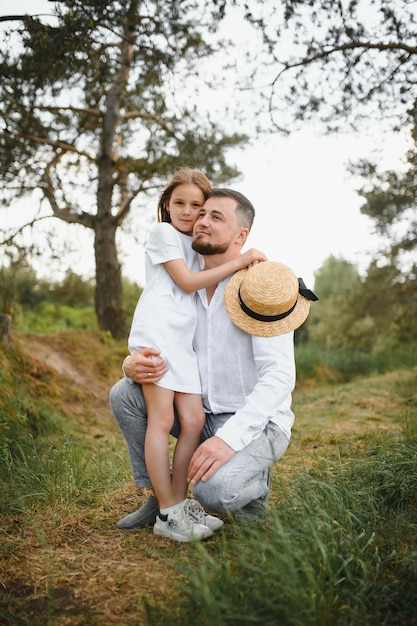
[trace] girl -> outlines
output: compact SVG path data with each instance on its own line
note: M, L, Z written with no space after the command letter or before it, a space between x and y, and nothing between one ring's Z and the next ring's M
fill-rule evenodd
M192 345L196 320L194 292L218 283L232 273L257 261L265 260L265 256L257 250L251 249L240 257L217 268L200 271L200 257L191 248L193 226L211 188L209 180L200 170L184 168L177 171L160 197L158 205L158 221L147 243L145 256L146 286L136 307L129 339L129 350L131 354L141 347L150 346L157 348L168 364L169 370L157 384L142 384L148 417L145 450L146 465L160 509L153 532L178 541L189 541L193 539L204 539L224 523L217 518L206 514L198 502L187 500L187 470L192 454L198 446L205 419L200 393L200 384L197 360ZM169 462L169 437L174 421L174 405L179 418L180 432L173 456L171 476Z

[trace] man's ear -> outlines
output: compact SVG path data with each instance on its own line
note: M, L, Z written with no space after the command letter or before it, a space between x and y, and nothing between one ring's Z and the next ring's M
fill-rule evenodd
M243 246L246 241L249 234L249 229L245 227L242 227L240 230L237 240Z

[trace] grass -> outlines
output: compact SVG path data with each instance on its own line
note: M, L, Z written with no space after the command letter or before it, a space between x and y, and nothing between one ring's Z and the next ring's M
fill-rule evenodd
M108 388L118 379L124 347L99 334L67 332L40 338L34 335L18 335L12 349L0 350L1 367L0 422L1 445L0 623L9 626L17 624L73 626L118 624L122 626L157 625L268 625L413 626L417 624L417 515L417 432L416 369L403 369L332 384L300 380L294 396L294 409L297 417L290 449L274 469L268 520L262 527L242 528L225 518L225 528L203 545L177 544L153 535L152 529L122 532L113 523L141 502L132 483L126 447L107 406ZM12 376L18 366L22 377Z
M359 480L350 472L330 464L307 474L299 475L285 494L285 510L272 510L268 528L239 538L234 543L223 546L223 553L210 561L210 567L203 561L199 567L199 574L190 576L185 587L188 600L185 608L191 608L184 623L263 624L372 624L393 623L393 618L404 624L414 611L416 573L415 561L410 560L410 576L405 581L409 595L414 592L413 601L407 604L403 588L392 589L391 578L398 575L394 562L405 565L406 557L387 544L386 532L393 543L404 540L403 530L411 521L411 515L385 501L370 480ZM216 598L216 602L201 606L201 596L197 589L201 579L207 579L211 592L206 598ZM416 478L409 482L409 495L415 512ZM392 606L398 598L402 604L400 613ZM367 467L367 479L373 475L374 464Z

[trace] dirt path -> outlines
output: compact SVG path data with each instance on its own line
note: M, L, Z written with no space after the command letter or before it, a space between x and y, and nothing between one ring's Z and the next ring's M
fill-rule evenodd
M55 383L57 395L61 397L62 408L71 421L76 434L80 434L93 444L98 440L113 440L120 437L120 445L124 445L119 431L109 406L109 390L118 379L120 369L121 357L112 353L112 349L98 341L96 336L90 333L80 337L69 332L55 335L20 335L15 339L20 348L33 364L35 369L39 367L39 376L44 371L49 372L52 387Z
M74 381L76 383L85 387L91 387L91 381L77 370L75 365L69 360L67 356L58 351L51 345L47 343L42 343L38 340L30 339L28 343L25 346L25 353L32 358L40 361L52 369L59 374Z

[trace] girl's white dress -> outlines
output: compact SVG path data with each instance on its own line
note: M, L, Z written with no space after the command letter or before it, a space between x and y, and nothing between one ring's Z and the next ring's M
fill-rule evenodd
M178 232L170 223L157 223L152 231L145 249L145 262L146 284L135 310L128 342L130 354L142 347L154 347L161 351L161 355L167 362L169 370L157 384L165 388L185 393L201 393L201 389L197 358L192 346L196 324L195 293L187 294L176 284L162 264L168 261L182 258L192 272L200 271L200 256L191 249L192 237Z

